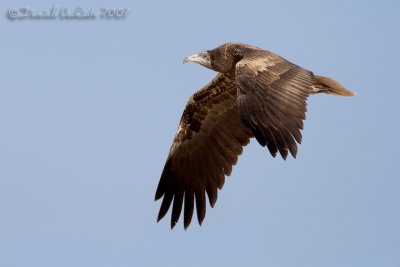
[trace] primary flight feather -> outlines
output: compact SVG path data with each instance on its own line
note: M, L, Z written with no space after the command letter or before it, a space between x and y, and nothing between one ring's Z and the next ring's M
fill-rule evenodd
M297 153L297 143L301 144L303 124L305 117L307 97L311 94L322 93L345 96L355 96L354 92L350 91L331 78L315 75L310 71L296 65L273 53L250 45L238 43L228 43L213 49L185 58L183 62L194 62L218 72L217 76L207 85L191 96L185 108L157 188L155 199L163 198L157 221L164 217L172 204L171 229L176 225L184 204L184 229L188 227L192 218L195 204L199 224L201 225L206 213L206 193L211 207L216 203L218 190L224 185L225 175L229 176L239 156L252 137L255 137L259 144L267 148L274 158L278 152L285 160L289 152L295 158Z

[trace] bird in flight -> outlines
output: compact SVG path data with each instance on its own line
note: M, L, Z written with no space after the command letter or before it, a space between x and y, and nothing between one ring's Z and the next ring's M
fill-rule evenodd
M176 225L184 204L184 229L191 223L195 204L199 225L203 222L206 212L206 193L211 207L216 204L218 189L223 187L225 176L229 176L239 155L254 136L260 145L267 148L274 158L278 152L285 160L289 153L295 158L297 153L297 143L301 144L302 138L301 132L305 118L307 97L311 94L323 93L342 96L352 96L356 95L331 78L316 75L310 71L290 62L278 55L254 46L240 43L227 43L213 49L184 58L184 62L194 62L219 73L211 82L191 96L184 110L155 194L155 200L163 198L158 217L158 221L164 217L172 204L171 229Z

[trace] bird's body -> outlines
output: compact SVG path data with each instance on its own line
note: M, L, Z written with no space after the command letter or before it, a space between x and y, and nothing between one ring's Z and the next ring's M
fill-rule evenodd
M184 111L175 137L160 179L155 198L157 200L163 197L158 220L165 216L172 202L171 228L179 219L184 202L184 228L189 227L196 202L198 222L202 224L206 211L206 193L210 204L213 208L217 198L217 191L224 185L225 175L229 176L239 156L252 137L256 138L260 145L266 146L274 158L278 151L285 160L289 152L295 157L297 153L297 143L301 143L303 125L306 109L306 102L308 95L322 92L337 95L350 96L355 94L332 79L315 75L311 72L294 64L271 52L249 45L238 43L228 43L214 49L186 58L184 62L189 61L198 63L219 73L210 83L191 96Z

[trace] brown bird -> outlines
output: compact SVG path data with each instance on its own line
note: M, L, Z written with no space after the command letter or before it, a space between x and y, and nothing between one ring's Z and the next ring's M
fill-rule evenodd
M217 202L217 190L223 187L225 176L229 176L241 152L253 136L261 146L266 147L274 158L279 151L284 160L289 153L295 158L297 153L297 143L301 144L303 124L305 117L307 97L311 94L322 93L344 96L355 96L354 92L350 91L331 78L315 75L310 71L298 66L271 52L250 45L238 43L227 43L216 48L187 57L184 62L195 62L219 73L208 85L192 95L185 108L175 137L162 173L154 200L163 199L158 216L158 222L165 216L172 203L171 229L175 226L179 218L184 202L184 226L186 230L191 221L195 202L199 225L201 225L206 213L206 192L211 208Z

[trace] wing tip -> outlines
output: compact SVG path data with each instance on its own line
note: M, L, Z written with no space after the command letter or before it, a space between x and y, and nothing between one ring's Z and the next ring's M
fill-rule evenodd
M177 223L178 222L171 222L171 227L170 225L171 230L173 230L175 226Z
M157 192L156 193L154 197L154 201L157 201L165 194Z
M162 211L160 211L157 217L157 223L159 223L165 215L166 214L162 215L161 212Z
M190 223L189 224L185 225L187 224L184 224L184 229L186 232L188 228L190 224Z

